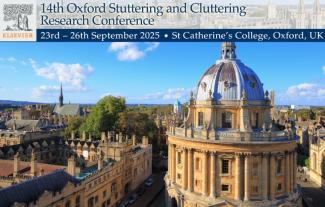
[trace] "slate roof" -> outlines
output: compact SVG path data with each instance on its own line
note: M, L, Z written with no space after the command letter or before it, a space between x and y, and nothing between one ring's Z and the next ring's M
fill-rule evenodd
M61 106L58 104L56 104L53 111L54 114L63 115L67 115L74 116L81 115L80 111L80 107L79 104L68 104Z
M39 129L42 125L40 120L24 120L12 119L6 122L6 127L12 129L15 122L16 126L16 130L30 131L34 129L32 128Z
M58 170L43 176L37 177L32 179L0 190L0 207L8 207L15 203L15 202L20 203L29 203L34 201L38 199L45 191L56 192L61 191L65 187L68 182L70 182L74 184L78 184L79 182L77 179L67 173L63 170Z

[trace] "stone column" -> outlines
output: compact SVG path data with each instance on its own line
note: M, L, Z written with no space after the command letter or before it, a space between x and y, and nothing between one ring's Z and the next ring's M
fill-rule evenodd
M290 175L290 158L289 153L286 153L285 156L285 189L287 194L291 193L290 192L290 178L291 180Z
M218 154L215 155L216 159L216 195L219 196L220 196L221 189L220 185L221 187L221 180L220 176L221 168L220 158Z
M294 158L293 160L294 155L292 154L295 152L291 152L290 155L290 192L294 191L293 190L294 180L293 170L294 166Z
M187 162L187 150L188 149L184 148L182 154L183 159L183 163L181 164L183 164L182 168L183 166L182 173L182 186L183 190L186 190L187 188L187 167L188 169Z
M176 172L175 154L176 154L175 151L175 145L172 145L172 149L171 156L172 154L171 159L171 166L172 178L172 182L175 182L176 178L176 174L175 170Z
M238 200L242 200L242 161L241 156L240 154L236 154L236 165L235 182L235 187L234 185L235 191L235 199Z
M276 186L275 179L275 155L271 154L270 159L270 200L273 200L275 197L275 184Z
M203 161L202 172L203 170L203 180L202 191L203 195L207 196L207 192L208 180L208 153L209 152L205 151L203 153L204 156Z
M191 192L193 192L193 171L194 167L193 160L193 149L188 149L188 168L187 166L188 172L188 190Z
M262 195L264 200L268 200L268 196L269 180L269 154L267 153L263 153L262 156L262 168L261 173L262 177L261 181L262 187Z
M210 174L210 195L211 197L215 197L216 195L216 172L215 174L216 170L216 164L215 153L213 152L211 152L210 157L210 165L211 169Z
M251 179L250 172L250 158L251 160L250 154L246 154L245 157L245 168L244 173L245 171L244 185L245 183L244 192L244 199L245 201L249 201L250 199L250 186L251 188L250 179Z
M293 190L295 189L296 185L296 180L297 166L297 153L298 152L294 151L293 162Z
M171 146L172 148L171 144L168 144L168 174L170 180L171 178Z

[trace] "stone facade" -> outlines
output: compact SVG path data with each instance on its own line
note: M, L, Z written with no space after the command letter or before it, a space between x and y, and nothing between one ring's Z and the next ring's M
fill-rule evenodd
M310 178L321 187L325 189L325 130L324 128L316 130L316 133L311 136L309 149L310 155Z
M198 85L210 90L205 101L206 94L192 94L188 106L189 112L181 127L171 126L168 135L168 173L165 178L167 192L166 201L168 207L178 207L237 206L300 206L300 198L296 183L296 162L297 158L296 147L296 135L289 124L284 131L280 131L272 121L271 116L272 107L268 92L261 96L257 94L246 94L263 91L262 85L250 70L247 78L255 80L255 84L240 82L246 79L245 73L249 70L236 59L234 43L222 43L222 58L203 75L206 76L215 73L216 80L211 81L214 85L210 85L202 80L211 80L207 77L202 77ZM224 77L231 77L234 82L223 79L219 79L224 69L229 71ZM239 87L227 93L226 88L221 93L224 97L219 92L224 83L226 87ZM238 64L233 72L226 66L230 64ZM262 88L248 89L253 86ZM238 74L244 74L242 79ZM238 93L242 94L238 100ZM233 98L225 98L226 95Z

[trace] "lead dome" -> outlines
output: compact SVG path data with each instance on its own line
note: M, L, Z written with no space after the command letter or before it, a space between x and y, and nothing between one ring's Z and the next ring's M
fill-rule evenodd
M236 56L236 47L235 43L229 42L225 42L221 44L221 55L220 59L207 70L203 75L199 81L196 88L196 101L202 101L207 100L211 98L215 101L232 100L240 100L241 97L244 91L248 101L264 100L264 94L263 85L258 77L255 72L239 60Z

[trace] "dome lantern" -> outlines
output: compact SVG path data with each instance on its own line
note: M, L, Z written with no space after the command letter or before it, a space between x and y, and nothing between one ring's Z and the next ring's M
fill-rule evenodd
M224 59L236 59L236 46L234 42L223 42L221 45L221 53L222 51L221 58Z

